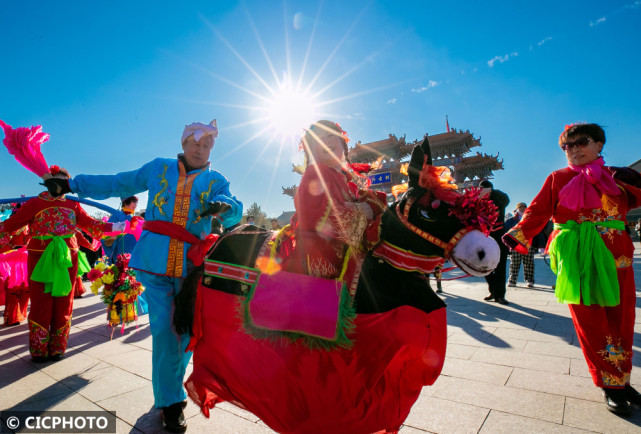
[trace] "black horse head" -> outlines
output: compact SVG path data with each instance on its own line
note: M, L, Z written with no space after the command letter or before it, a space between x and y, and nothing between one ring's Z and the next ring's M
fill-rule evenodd
M458 192L444 180L440 178L442 170L433 167L428 137L426 136L420 145L416 145L412 153L408 171L409 178L408 189L403 196L388 209L382 219L381 238L402 249L423 255L436 255L452 259L468 273L478 275L488 274L498 263L498 247L494 241L474 229L481 229L460 218L461 213L455 207L462 207L462 194ZM464 245L470 244L469 248L459 249L458 244L465 239L470 239ZM456 255L457 250L462 254Z

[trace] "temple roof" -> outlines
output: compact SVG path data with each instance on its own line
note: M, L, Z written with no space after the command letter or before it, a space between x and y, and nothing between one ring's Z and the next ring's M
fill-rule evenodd
M352 162L370 162L376 160L380 155L385 155L394 159L398 160L410 155L415 145L422 142L422 138L410 143L406 143L405 135L399 139L391 133L387 139L361 144L359 141L354 147L349 150L349 157ZM470 149L477 146L481 146L480 139L475 139L469 131L464 131L453 129L449 132L428 136L433 160L455 156L462 156L468 153Z

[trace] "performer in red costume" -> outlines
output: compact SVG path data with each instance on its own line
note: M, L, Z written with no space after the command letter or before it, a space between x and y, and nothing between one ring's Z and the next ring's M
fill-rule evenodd
M25 246L29 239L29 231L28 226L24 226L16 231L10 239L9 243L0 246L0 292L4 292L5 299L0 304L5 304L4 317L4 326L11 326L18 325L27 318L27 310L29 299L27 268L27 252Z
M290 222L295 235L295 247L283 265L285 270L320 277L344 280L353 293L358 279L358 273L364 254L379 242L379 228L381 215L387 206L386 195L363 188L367 179L357 174L347 157L347 135L338 124L325 120L313 123L300 141L305 153L305 171L294 200L296 212Z
M29 224L31 239L27 245L28 257L29 286L31 301L31 309L29 315L29 343L32 360L36 362L56 361L62 358L66 348L71 322L73 294L73 284L77 274L78 246L76 236L76 228L80 228L95 237L100 237L103 232L124 229L124 224L116 224L101 222L90 217L77 202L66 199L64 195L53 198L48 192L43 192L39 196L28 201L10 218L0 224L0 245L7 243L9 236L16 230ZM52 166L49 171L54 178L69 179L68 171Z
M573 124L566 127L558 140L568 159L568 167L551 173L547 178L541 190L524 214L519 224L509 231L503 239L509 247L526 254L533 238L542 230L551 216L554 223L554 231L549 238L548 245L552 269L557 274L556 295L559 302L568 303L579 340L594 383L598 387L603 388L606 406L612 413L629 414L631 402L641 404L641 395L630 386L636 298L632 261L634 246L625 228L626 212L641 205L641 175L630 168L606 167L600 154L605 143L605 132L597 124Z

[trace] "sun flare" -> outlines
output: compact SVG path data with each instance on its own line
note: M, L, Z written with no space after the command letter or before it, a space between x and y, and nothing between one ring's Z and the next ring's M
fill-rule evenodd
M270 126L276 133L284 138L293 138L300 137L304 129L316 120L316 108L312 97L307 93L294 90L289 85L283 85L272 98L267 109L267 114Z

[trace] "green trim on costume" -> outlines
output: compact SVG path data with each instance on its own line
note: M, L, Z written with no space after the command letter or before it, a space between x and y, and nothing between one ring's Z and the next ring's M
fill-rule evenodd
M555 223L553 228L560 231L550 244L549 249L551 270L557 275L555 294L559 303L608 306L617 306L620 302L620 293L615 260L612 254L597 231L596 226L624 231L625 227L624 221L612 220L593 223L588 221L581 223L571 220L563 224Z
M51 239L51 241L44 250L31 275L30 279L37 282L45 283L45 288L44 293L50 293L55 297L62 297L66 296L71 292L72 284L68 271L72 266L71 254L68 245L64 240L74 236L74 234L59 236L52 235L36 236L32 237L41 240Z

